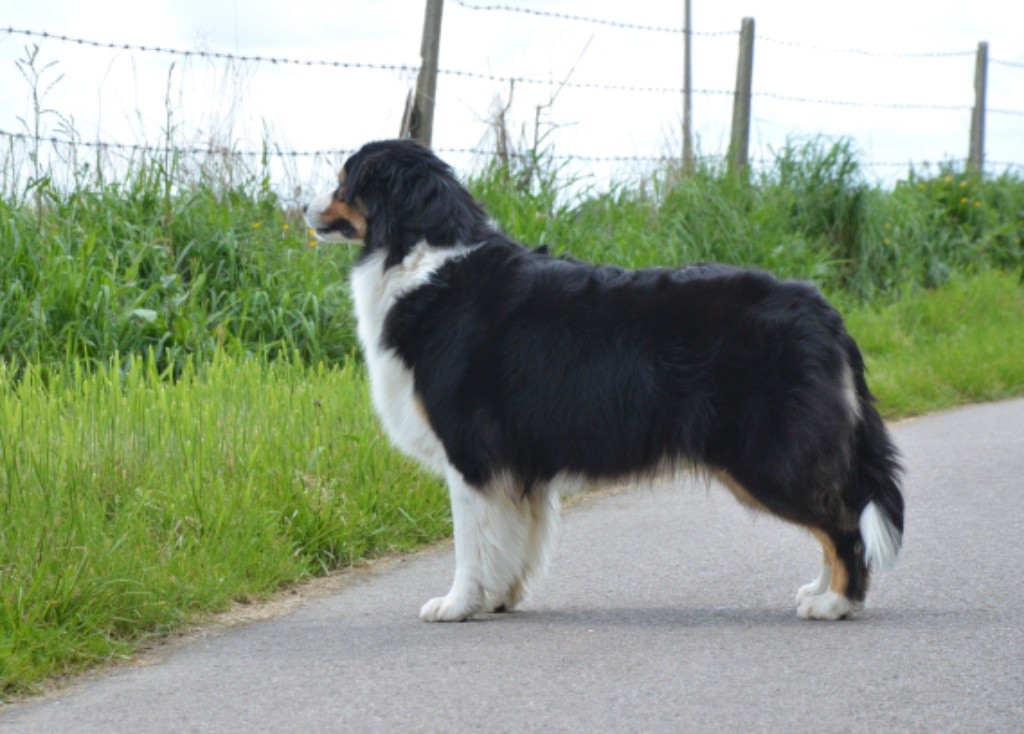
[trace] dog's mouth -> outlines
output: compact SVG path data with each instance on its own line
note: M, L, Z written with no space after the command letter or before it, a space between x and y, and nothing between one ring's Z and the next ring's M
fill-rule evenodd
M305 213L307 225L313 230L317 239L323 242L363 242L366 231L366 218L359 207L350 205L338 199L332 193L320 197L309 204Z
M341 220L334 222L327 226L316 226L307 220L317 239L323 242L358 242L362 240L359 232L353 224L346 220Z

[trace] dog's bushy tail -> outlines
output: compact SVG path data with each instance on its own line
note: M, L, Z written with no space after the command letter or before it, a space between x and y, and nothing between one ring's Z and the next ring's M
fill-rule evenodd
M857 347L851 341L850 357L860 410L859 420L855 434L854 455L845 495L849 505L861 508L858 525L864 543L866 563L879 570L887 570L893 567L902 545L904 526L904 500L900 487L901 468L897 451L880 415L874 406L874 399L867 387L864 375L863 360Z

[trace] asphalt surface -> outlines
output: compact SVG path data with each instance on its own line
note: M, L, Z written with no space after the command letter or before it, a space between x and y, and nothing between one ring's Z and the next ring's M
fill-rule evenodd
M867 610L853 622L810 622L797 619L792 595L818 573L819 547L807 533L742 508L726 491L695 484L636 488L588 499L566 512L548 582L519 612L448 625L419 622L416 611L424 600L447 590L453 563L450 547L412 557L268 621L208 632L137 664L89 678L55 696L18 704L0 714L0 732L227 732L796 731L1024 732L1024 550L1024 399L968 408L898 425L893 432L907 462L907 536L897 569L875 578Z

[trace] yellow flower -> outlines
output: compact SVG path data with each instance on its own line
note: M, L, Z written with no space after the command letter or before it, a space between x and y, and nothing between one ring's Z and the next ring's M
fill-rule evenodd
M980 207L981 205L981 204L980 200L975 200L972 204L976 207Z
M253 229L257 229L260 228L261 224L260 222L253 222L251 226L252 226Z
M967 197L962 197L960 200L961 205L962 204L964 204L968 203L968 199Z
M943 182L948 184L948 183L952 183L953 177L948 175L943 178Z
M283 226L283 231L287 233L288 232L290 231L290 225L287 223L286 222Z

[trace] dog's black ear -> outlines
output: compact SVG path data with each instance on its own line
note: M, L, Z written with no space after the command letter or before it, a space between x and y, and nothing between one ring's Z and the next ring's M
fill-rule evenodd
M345 176L341 192L343 201L351 205L358 203L365 211L367 216L367 227L364 239L364 255L381 250L389 252L389 265L399 261L403 255L392 253L399 237L397 223L391 205L391 201L396 174L391 154L385 149L364 149L354 155L345 165Z
M343 192L343 200L347 203L352 204L358 196L366 200L368 193L373 200L380 197L372 195L389 185L388 179L394 174L392 170L385 159L386 155L384 151L375 152L361 152L352 158L346 169Z

